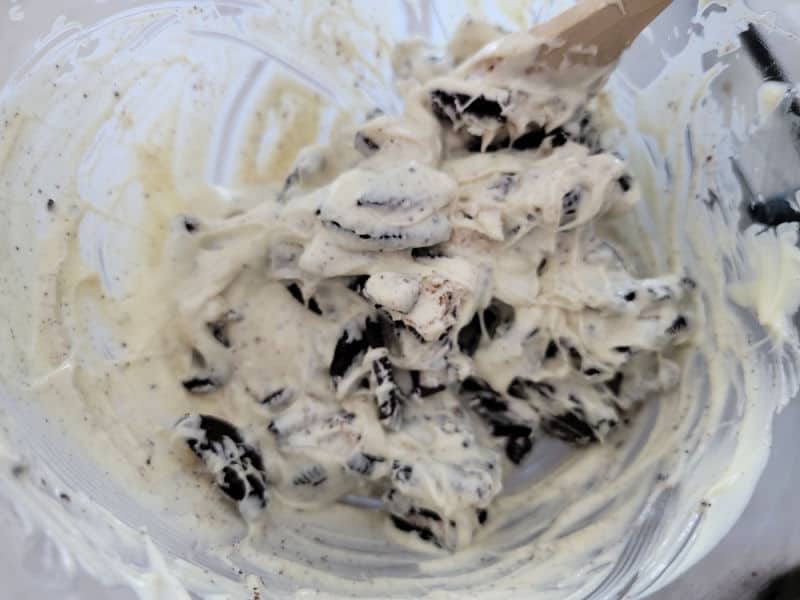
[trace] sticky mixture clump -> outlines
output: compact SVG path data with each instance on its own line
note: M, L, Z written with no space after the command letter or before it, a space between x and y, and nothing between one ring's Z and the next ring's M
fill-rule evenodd
M174 369L187 393L213 399L211 409L182 417L175 429L246 518L257 519L273 497L300 508L320 507L353 494L381 498L391 528L449 550L464 547L490 518L505 475L536 451L536 440L548 435L578 447L604 442L638 406L677 384L681 370L673 351L693 335L692 281L681 273L643 279L601 226L627 214L640 200L640 188L623 161L601 148L587 104L605 82L608 71L576 66L551 73L536 67L542 44L525 32L507 35L470 21L462 26L444 53L412 42L396 49L395 70L406 108L401 115L372 115L349 139L301 151L282 191L247 212L216 220L190 215L176 222L164 262L171 278L182 357ZM225 420L228 414L249 415L238 423Z

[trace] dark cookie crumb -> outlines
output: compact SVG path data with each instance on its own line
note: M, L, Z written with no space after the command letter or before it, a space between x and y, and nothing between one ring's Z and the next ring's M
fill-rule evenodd
M210 468L222 461L225 465L220 472L222 477L217 479L217 484L224 493L237 502L251 496L257 498L262 507L266 507L268 500L267 480L261 455L255 448L245 443L240 431L232 424L219 418L207 415L187 415L177 426L189 419L200 419L196 427L204 433L203 437L186 437L187 446ZM227 450L232 445L238 452L234 455Z
M396 480L402 482L407 482L411 479L413 472L413 467L410 465L403 465L396 462L392 467L392 477Z
M434 387L422 386L420 378L420 371L409 371L411 379L412 385L411 393L420 397L423 398L436 394L446 389L445 384L440 384Z
M504 334L513 322L515 317L515 311L513 307L497 298L493 298L490 304L483 312L483 319L485 330L490 338L495 338Z
M617 372L613 379L605 383L606 387L611 391L614 396L619 396L624 379L624 376L622 372Z
M427 247L413 248L411 251L411 256L415 259L430 259L441 258L445 256L444 252L439 247L435 246L429 246Z
M566 131L562 128L556 128L550 135L551 144L553 148L557 148L565 145L570 138Z
M459 331L457 342L461 352L468 356L473 356L479 347L482 335L480 316L476 313L470 322Z
M763 225L767 228L777 228L779 225L787 223L796 223L800 222L800 211L795 210L789 202L787 198L780 196L770 198L763 201L755 202L751 202L748 206L748 212L751 219L757 223Z
M441 546L433 534L432 530L426 527L415 525L407 521L406 521L395 515L390 515L391 521L396 528L401 531L411 533L415 533L424 541L433 543L437 546Z
M207 323L207 327L212 336L223 346L230 349L231 345L227 330L229 324L243 320L244 317L237 311L233 310L229 310L214 321Z
M182 220L185 231L191 234L199 230L200 225L198 220L196 218L188 216L184 216Z
M524 459L531 451L533 447L533 441L530 435L524 436L509 437L505 449L506 455L511 462L517 465L521 464Z
M626 174L617 179L618 184L622 190L625 193L631 190L633 185L633 178L629 175Z
M385 462L385 458L372 455L367 453L359 452L353 456L347 461L346 466L351 471L364 475L370 475L374 470L376 464Z
M595 430L588 424L578 410L573 410L543 421L543 429L551 435L566 442L577 445L586 445L598 440Z
M317 487L325 483L328 478L326 470L320 465L312 465L302 469L292 480L293 485L298 486L306 486Z
M198 395L213 393L221 387L221 383L216 379L209 377L195 377L181 381L182 385L187 392Z
M355 136L354 147L364 156L369 156L380 150L380 146L374 140L359 131Z
M352 366L358 363L363 356L367 349L367 345L366 341L360 332L356 338L348 328L346 328L337 342L329 368L329 373L332 378L340 378L344 376Z
M676 335L679 333L688 329L688 323L687 319L683 316L678 316L666 331L667 334L672 335Z
M397 426L397 420L401 417L402 411L407 401L401 390L397 385L394 377L393 366L387 357L382 357L372 363L372 372L375 379L376 388L375 397L379 417L387 427L393 428Z
M272 407L277 407L285 405L291 400L293 393L291 389L282 387L266 395L263 399L259 400L259 403L263 405L268 405Z
M544 140L546 135L545 129L537 124L534 123L530 126L528 131L516 139L512 143L512 148L516 150L534 150L539 148Z
M562 199L562 213L560 223L561 227L576 221L584 190L582 187L576 187L565 194Z
M323 312L317 301L313 296L308 299L307 303L301 289L297 283L292 283L287 286L287 289L293 298L300 304L304 306L313 313L321 316Z
M430 94L433 112L439 119L449 121L454 124L458 122L465 113L478 118L494 119L500 122L505 122L506 118L503 113L503 107L497 102L482 95L474 97L459 93L452 93L442 90L435 90Z
M370 277L369 275L359 275L351 279L347 285L348 289L362 295L365 286Z
M569 345L567 349L570 362L572 366L575 370L580 371L582 367L583 358L580 352L573 346Z

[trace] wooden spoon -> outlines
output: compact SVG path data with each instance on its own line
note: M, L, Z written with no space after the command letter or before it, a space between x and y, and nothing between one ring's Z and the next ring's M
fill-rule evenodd
M553 40L559 46L550 50L538 59L555 68L561 66L565 58L570 62L600 66L609 65L619 58L623 51L628 48L636 37L670 4L672 0L582 0L578 4L548 21L534 27L531 32L542 39Z

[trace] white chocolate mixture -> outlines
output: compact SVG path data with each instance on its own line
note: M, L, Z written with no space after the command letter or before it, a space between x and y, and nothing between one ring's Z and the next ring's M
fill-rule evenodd
M540 589L542 599L596 587L624 549L624 532L643 530L651 506L674 501L676 523L711 496L708 485L676 485L697 476L693 457L722 444L727 458L706 471L715 482L756 470L764 452L745 451L725 437L732 377L725 361L756 341L724 309L721 261L706 256L730 245L721 234L717 247L695 245L704 267L687 274L665 224L668 264L659 264L631 212L642 196L660 224L674 217L637 154L629 167L602 145L591 102L608 74L576 70L527 74L541 43L524 33L511 35L473 56L498 30L467 23L443 52L412 41L393 48L369 29L370 16L334 5L314 12L299 4L277 12L164 7L122 16L91 32L48 46L35 67L7 85L0 103L0 189L7 254L3 288L0 303L14 324L2 333L2 377L10 395L36 399L18 412L35 421L40 407L62 449L45 458L64 478L75 505L83 501L78 489L98 469L108 475L85 493L135 526L157 515L154 538L189 541L199 565L229 564L260 575L275 598L301 586L375 597L419 595L413 576L427 577L426 591ZM181 562L165 580L164 590L186 585L201 595L237 588ZM764 423L752 415L741 428L741 439L759 439ZM140 502L145 512L125 513L117 486ZM742 306L770 295L746 287L738 293ZM699 218L685 225L695 240L708 240ZM386 83L392 71L405 102L399 107ZM148 564L160 571L162 562L148 542ZM296 34L294 54L274 41ZM659 533L677 546L683 534L676 529ZM753 248L747 269L757 270L761 254ZM747 390L764 384L748 371ZM245 535L235 503L250 524Z
M501 493L503 475L526 458L542 434L580 445L602 441L643 402L678 384L681 369L669 353L688 338L694 318L688 293L697 284L678 275L637 279L619 249L596 233L595 223L624 215L639 201L639 190L621 160L593 145L586 106L608 70L568 67L556 73L537 71L537 57L547 45L524 32L503 36L460 63L450 54L431 66L432 49L417 46L394 60L404 74L406 112L399 116L375 116L349 135L327 146L302 150L280 193L265 196L251 211L210 220L196 213L179 217L165 251L161 277L176 322L164 334L181 342L172 357L185 394L212 395L211 415L190 414L177 431L202 458L218 483L248 518L256 518L274 493L291 506L318 507L353 494L381 497L395 527L450 550L466 545L491 514L492 500ZM486 40L485 27L467 22L449 44L458 50ZM417 63L447 75L414 81Z

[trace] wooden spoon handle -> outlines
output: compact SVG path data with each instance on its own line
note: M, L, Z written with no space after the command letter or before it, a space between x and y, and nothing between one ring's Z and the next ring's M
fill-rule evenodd
M531 32L542 38L557 41L562 44L548 52L542 59L552 67L559 67L568 53L571 61L600 66L608 65L618 59L624 50L628 48L635 38L670 4L672 0L582 0L578 4L548 21L534 27ZM576 47L582 51L576 52Z

